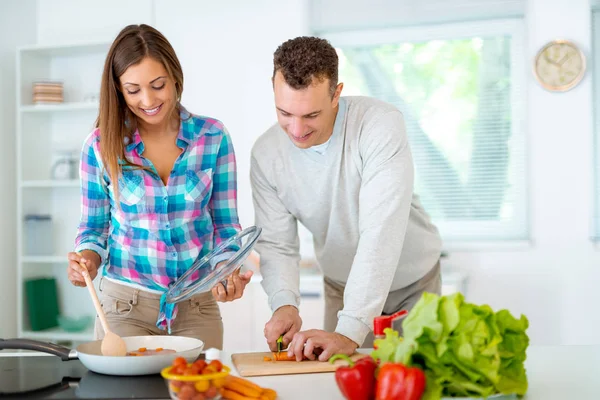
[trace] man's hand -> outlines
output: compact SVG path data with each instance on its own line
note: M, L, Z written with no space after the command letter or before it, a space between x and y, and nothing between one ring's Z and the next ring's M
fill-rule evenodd
M338 333L332 333L321 330L309 330L296 333L293 338L288 349L288 356L291 357L295 355L297 361L307 358L313 360L317 359L316 354L319 354L318 361L326 361L332 356L336 354L352 355L359 345L347 337Z
M280 307L274 312L272 317L266 324L264 330L264 334L271 351L277 351L277 339L283 335L282 348L286 348L291 341L293 337L300 329L302 325L302 321L299 315L299 311L296 307L288 305Z
M89 250L85 250L80 253L74 252L69 252L67 256L68 260L67 274L69 280L73 285L82 287L86 286L85 280L82 274L86 269L92 281L97 275L100 262L100 256L94 252Z
M250 281L253 274L253 271L247 271L243 274L238 273L241 271L237 270L226 279L226 284L222 283L218 283L212 290L213 297L220 302L229 302L241 298L246 286Z

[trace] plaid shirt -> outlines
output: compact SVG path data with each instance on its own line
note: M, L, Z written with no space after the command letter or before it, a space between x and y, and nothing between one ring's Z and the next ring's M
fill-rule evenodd
M99 129L93 130L84 143L80 165L82 206L81 218L75 243L76 251L91 250L101 255L104 276L165 293L169 286L183 274L197 258L205 255L216 246L241 230L237 211L236 162L231 139L224 125L218 120L192 115L182 109L180 129L176 143L183 151L175 162L166 187L156 172L151 162L143 157L144 145L138 131L134 133L132 140L126 142L125 156L131 163L148 167L150 171L125 167L118 183L120 208L116 205L113 186L101 160ZM176 305L165 304L165 294L161 300L161 311L156 326L169 329L177 313Z

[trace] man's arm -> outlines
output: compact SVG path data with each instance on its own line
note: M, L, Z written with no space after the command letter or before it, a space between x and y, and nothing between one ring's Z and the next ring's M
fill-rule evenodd
M413 192L414 170L412 157L406 135L404 119L400 112L389 112L365 128L361 135L359 145L362 161L362 180L359 198L359 229L360 237L357 250L344 293L344 308L340 312L336 331L361 345L371 328L374 317L380 315L389 292L400 259L406 231Z
M299 288L299 242L296 219L285 207L277 195L276 188L270 183L253 151L251 159L251 169L250 173L255 214L255 224L263 229L255 248L260 256L260 272L262 276L262 285L269 298L269 304L273 312L285 305L299 306L300 299Z

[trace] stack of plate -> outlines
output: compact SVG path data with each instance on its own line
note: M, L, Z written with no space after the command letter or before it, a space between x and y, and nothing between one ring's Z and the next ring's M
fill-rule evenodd
M33 104L48 103L63 103L63 83L54 81L43 81L41 82L34 82L33 87Z

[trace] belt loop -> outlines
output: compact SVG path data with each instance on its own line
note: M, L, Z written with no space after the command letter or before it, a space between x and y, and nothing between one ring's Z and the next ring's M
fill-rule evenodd
M99 287L99 291L102 292L103 290L103 281L104 277L102 277L100 278Z
M137 289L135 290L134 290L133 294L132 305L137 305L138 301L138 296L139 290Z

